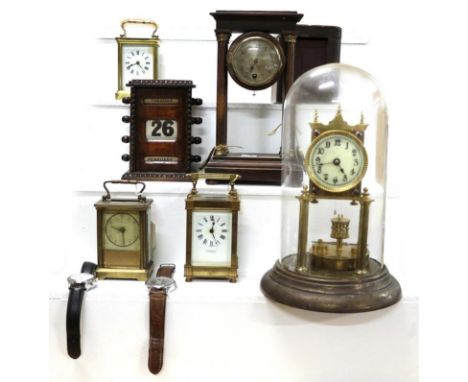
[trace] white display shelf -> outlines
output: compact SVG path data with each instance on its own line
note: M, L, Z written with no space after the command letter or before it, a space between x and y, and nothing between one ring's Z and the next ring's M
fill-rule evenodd
M163 370L156 377L147 370L148 325L149 321L148 293L143 282L107 280L99 282L97 288L86 293L83 305L81 328L82 356L76 360L69 358L66 352L65 320L67 299L65 280L56 280L56 288L50 299L50 376L53 381L122 381L138 380L183 381L300 381L342 382L344 374L349 382L369 381L390 382L402 380L403 375L405 382L416 382L418 378L415 366L417 362L418 300L413 298L405 298L394 306L378 311L354 314L334 314L304 311L274 303L264 298L260 291L257 277L240 277L237 284L221 281L195 281L188 283L183 281L181 265L174 274L179 287L167 298L164 361Z

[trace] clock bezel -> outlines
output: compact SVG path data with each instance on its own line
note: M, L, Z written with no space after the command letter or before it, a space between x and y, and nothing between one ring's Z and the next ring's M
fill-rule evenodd
M270 87L277 82L284 70L286 61L283 49L280 43L273 37L270 34L262 32L248 32L242 34L235 39L230 46L226 56L227 68L231 77L236 83L244 88L251 90L262 90ZM280 62L280 66L273 77L268 81L256 86L245 82L238 74L236 71L234 61L236 58L236 53L242 46L250 40L256 38L265 40L272 45L277 55Z
M313 139L308 148L304 160L304 166L311 182L314 186L324 191L334 193L342 193L351 190L360 184L367 171L368 165L368 158L367 151L363 143L354 133L341 130L330 130L321 133ZM325 185L318 179L310 164L311 160L311 156L316 146L321 143L322 140L334 135L339 136L339 135L344 136L352 140L360 148L364 162L359 175L352 181L344 185L338 186L337 187Z

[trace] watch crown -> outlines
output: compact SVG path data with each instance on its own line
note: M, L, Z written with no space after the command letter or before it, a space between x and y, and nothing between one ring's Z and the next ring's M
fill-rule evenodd
M121 122L128 123L129 123L131 119L132 118L128 115L124 115L121 120L123 121Z

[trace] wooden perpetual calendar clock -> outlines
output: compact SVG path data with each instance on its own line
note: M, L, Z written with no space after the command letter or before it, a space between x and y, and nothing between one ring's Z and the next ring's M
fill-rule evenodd
M122 118L123 122L130 123L130 135L122 136L122 142L130 144L130 153L122 155L122 160L129 161L129 171L122 175L124 179L156 180L169 181L186 181L190 179L186 174L192 171L191 164L201 160L200 155L192 155L191 149L192 145L201 143L201 138L192 136L192 125L202 123L202 118L192 116L192 105L201 105L202 100L198 98L192 98L192 89L196 86L190 81L168 80L134 80L129 83L131 90L131 97L122 99L124 103L130 103L130 114Z
M218 43L216 129L216 145L213 156L207 164L205 171L209 173L237 173L241 175L243 183L270 184L280 184L281 178L281 163L280 154L254 153L229 153L228 132L228 73L237 84L246 89L255 91L268 88L280 80L284 82L284 89L288 90L294 80L294 66L296 33L296 25L303 15L296 12L270 11L217 11L211 14L216 20L216 36ZM229 41L233 33L242 33L230 45ZM281 35L286 43L284 47L279 43L275 35ZM229 127L235 130L235 125Z

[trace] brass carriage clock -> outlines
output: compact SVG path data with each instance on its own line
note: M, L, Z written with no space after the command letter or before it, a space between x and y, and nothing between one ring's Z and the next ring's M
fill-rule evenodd
M238 85L246 89L257 90L268 88L280 80L285 82L283 88L287 91L293 82L294 78L294 66L296 31L296 25L303 15L293 11L217 11L211 14L216 20L216 37L218 42L216 128L216 145L214 154L205 167L205 171L211 173L237 173L242 176L241 181L245 183L270 184L280 184L281 172L280 154L254 153L229 153L228 132L228 73ZM234 33L242 33L233 42L229 47L230 36ZM283 47L279 42L275 35L283 36L285 43Z
M97 233L98 267L95 275L100 279L127 279L146 280L151 272L153 265L154 227L151 221L151 206L153 201L142 195L145 187L144 183L131 180L104 181L106 193L101 200L94 204L97 211ZM125 184L140 185L141 187L136 198L112 198L108 188L108 184Z
M114 96L119 100L130 95L130 91L127 84L130 80L137 79L157 79L158 75L158 68L157 55L160 42L159 38L156 34L158 26L155 22L150 20L130 19L126 19L121 22L121 27L124 33L116 38L118 46L118 89ZM147 38L143 38L127 37L126 26L129 24L149 25L154 28L151 37Z
M186 237L186 260L184 275L187 281L191 281L195 278L216 278L227 279L232 282L236 282L238 275L237 239L238 213L240 209L240 201L237 192L234 187L235 182L239 179L239 175L233 174L203 174L195 173L191 175L193 187L186 199L187 220ZM227 194L212 194L200 192L197 188L198 179L224 180L229 182L230 189Z
M262 277L261 288L266 296L281 303L304 309L333 312L357 312L378 309L395 303L402 297L399 284L383 263L383 250L386 177L387 121L385 104L374 79L367 73L352 66L340 64L328 64L310 70L294 83L286 98L284 112L282 206L283 211L282 250L281 259Z

